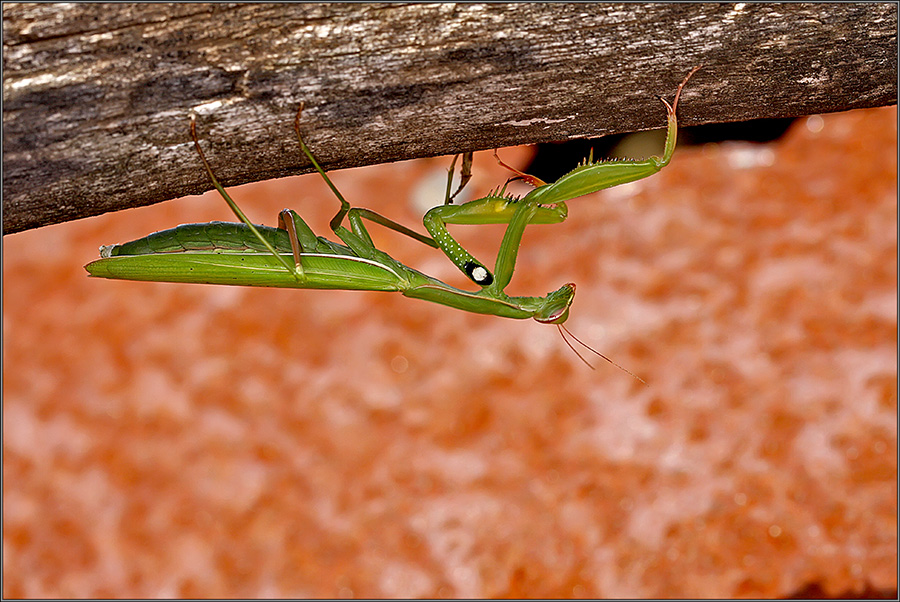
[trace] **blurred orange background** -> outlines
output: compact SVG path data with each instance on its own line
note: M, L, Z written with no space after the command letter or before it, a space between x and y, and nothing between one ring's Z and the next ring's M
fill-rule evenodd
M96 257L99 245L126 241L182 223L233 218L215 193L4 237L3 557L5 597L734 597L775 597L813 591L830 596L897 591L897 109L888 108L800 118L780 141L765 145L734 142L679 149L671 165L651 178L570 202L567 223L527 230L510 294L542 295L571 280L579 285L568 326L577 336L649 382L646 386L599 359L591 371L564 345L554 327L462 312L392 294L236 288L88 279L81 266ZM419 229L424 210L441 200L448 157L335 172L335 181L349 200ZM232 194L255 221L274 225L277 210L291 206L322 235L337 204L317 175L238 186ZM372 226L377 245L416 269L469 288L441 253ZM503 228L459 227L461 242L490 265ZM478 153L470 190L481 195L508 177L487 153ZM512 165L527 166L530 148L501 151Z

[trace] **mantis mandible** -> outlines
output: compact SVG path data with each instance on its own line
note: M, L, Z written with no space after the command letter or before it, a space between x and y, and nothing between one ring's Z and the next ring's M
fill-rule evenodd
M117 279L319 289L390 291L471 312L556 324L562 333L575 292L575 283L568 283L543 297L509 297L504 291L513 274L522 235L527 224L559 223L568 217L565 201L609 187L647 177L668 164L674 151L677 129L675 113L681 90L698 66L679 85L672 106L664 100L668 114L667 137L663 156L640 161L593 162L591 157L552 185L500 163L537 188L521 199L505 194L505 188L457 207L450 202L467 182L471 166L471 156L464 156L460 187L454 195L449 194L456 158L450 170L445 203L427 212L423 221L430 238L365 208L351 208L304 142L300 127L301 105L294 123L301 149L342 205L329 225L342 244L317 236L297 213L287 208L279 213L279 228L254 225L219 183L200 146L193 113L190 130L194 145L211 181L241 223L216 222L184 225L126 243L101 247L101 258L84 266L91 276ZM482 288L477 292L463 291L409 267L376 248L362 219L377 223L441 250L469 278ZM507 224L492 273L448 233L445 224L489 224ZM572 338L616 366L621 367L568 333ZM342 225L345 215L350 223L350 230ZM587 363L564 337L575 353Z

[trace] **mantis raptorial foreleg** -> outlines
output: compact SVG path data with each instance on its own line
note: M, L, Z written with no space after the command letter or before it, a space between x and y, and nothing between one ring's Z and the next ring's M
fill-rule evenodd
M446 224L508 224L519 213L518 208L523 204L530 204L523 199L497 194L491 194L486 197L458 205L444 205L433 208L427 212L423 219L425 228L453 263L476 284L489 287L495 280L494 275L453 237L446 228ZM555 206L547 207L534 204L534 211L527 211L528 223L537 224L545 224L558 223L564 220L568 210L563 202Z
M488 287L489 291L503 291L511 280L514 270L522 237L526 226L533 222L535 215L541 208L535 204L527 203L520 203L515 206L513 215L510 220L499 249L495 264L495 274L494 281Z
M537 187L522 199L544 204L552 204L566 201L611 187L645 178L658 172L669 163L674 153L677 140L677 119L676 112L680 95L687 82L702 66L697 66L692 69L677 87L676 93L672 104L660 97L667 110L667 134L662 157L653 156L643 160L605 160L593 161L592 151L590 156L574 169L553 183L544 184L537 178L509 166L497 158L500 164L515 173L525 181Z
M641 179L657 172L669 163L674 152L677 136L676 109L681 92L688 80L700 67L694 67L679 85L671 105L663 99L667 112L668 127L663 156L635 161L593 161L593 153L580 165L554 183L548 184L535 176L527 174L506 164L495 154L499 163L535 188L522 199L493 195L458 206L445 205L431 209L424 218L425 227L451 260L474 282L482 286L490 286L495 279L488 269L460 245L449 233L446 224L472 224L507 223L516 212L515 207L520 204L532 204L541 207L531 215L531 223L559 223L567 218L566 201L620 184Z

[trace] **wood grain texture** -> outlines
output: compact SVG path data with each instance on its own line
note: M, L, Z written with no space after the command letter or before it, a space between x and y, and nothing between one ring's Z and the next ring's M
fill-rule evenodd
M4 4L3 228L8 233L202 192L211 187L189 142L188 114L198 112L201 137L222 182L231 185L311 171L298 151L291 125L298 103L305 102L304 126L312 146L327 170L510 145L595 136L662 127L665 119L657 95L671 96L677 83L694 64L706 65L689 84L680 113L684 125L821 113L896 103L897 5L885 4L419 4Z

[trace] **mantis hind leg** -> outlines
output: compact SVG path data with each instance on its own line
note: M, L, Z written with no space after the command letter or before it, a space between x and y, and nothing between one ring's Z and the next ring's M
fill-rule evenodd
M293 268L260 233L256 227L246 216L240 208L228 194L216 177L200 145L196 130L196 114L190 113L190 133L196 150L212 183L238 219L247 226L254 235L263 245L293 276L299 283L303 278L302 272L298 270L299 264Z

